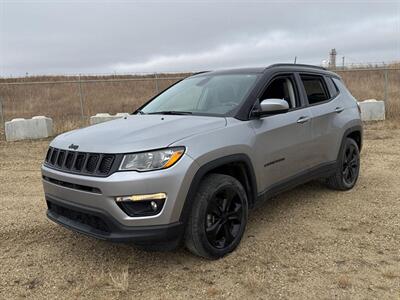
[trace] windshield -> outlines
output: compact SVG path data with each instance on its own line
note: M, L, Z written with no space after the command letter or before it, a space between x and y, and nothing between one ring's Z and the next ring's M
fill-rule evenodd
M220 115L224 116L236 110L242 103L256 81L257 74L226 74L224 75L205 75L187 78L173 86L155 98L149 103L141 108L140 113L149 114L190 114L213 115Z

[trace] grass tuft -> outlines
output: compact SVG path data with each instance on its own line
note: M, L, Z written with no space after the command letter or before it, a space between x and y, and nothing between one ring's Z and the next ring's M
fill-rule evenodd
M125 292L128 290L129 286L129 271L128 266L125 266L120 273L116 274L112 274L110 271L109 277L110 275L110 280L109 284L110 286L110 290L113 291Z
M337 282L338 286L343 289L346 289L351 287L351 283L350 278L346 275L342 275L338 278Z

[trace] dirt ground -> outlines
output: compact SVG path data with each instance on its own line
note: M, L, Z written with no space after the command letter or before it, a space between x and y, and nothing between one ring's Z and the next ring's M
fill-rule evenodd
M67 230L45 219L45 205L39 169L49 141L22 142L8 143L0 141L0 299L21 298L114 298L129 299L138 298L179 299L192 297L258 299L400 299L400 128L381 123L366 126L361 173L358 184L351 192L330 191L317 182L310 183L283 194L251 211L248 227L240 246L234 253L219 261L208 261L193 256L184 249L168 253L147 253L131 246L95 240Z

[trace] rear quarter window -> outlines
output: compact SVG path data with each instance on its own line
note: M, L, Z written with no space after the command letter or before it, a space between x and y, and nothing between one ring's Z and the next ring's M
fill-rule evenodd
M335 98L339 93L339 90L337 86L334 82L332 77L325 77L331 97L331 98Z
M343 81L337 78L332 78L332 80L335 85L339 90L340 91L348 91L348 90L344 84Z

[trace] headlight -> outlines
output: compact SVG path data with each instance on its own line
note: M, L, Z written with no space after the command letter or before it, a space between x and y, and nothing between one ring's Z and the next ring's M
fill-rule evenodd
M123 159L119 169L127 171L127 170L146 171L164 169L168 168L175 164L182 156L184 154L185 148L183 147L177 147L173 148L169 148L160 150L138 153L129 154L125 155Z

